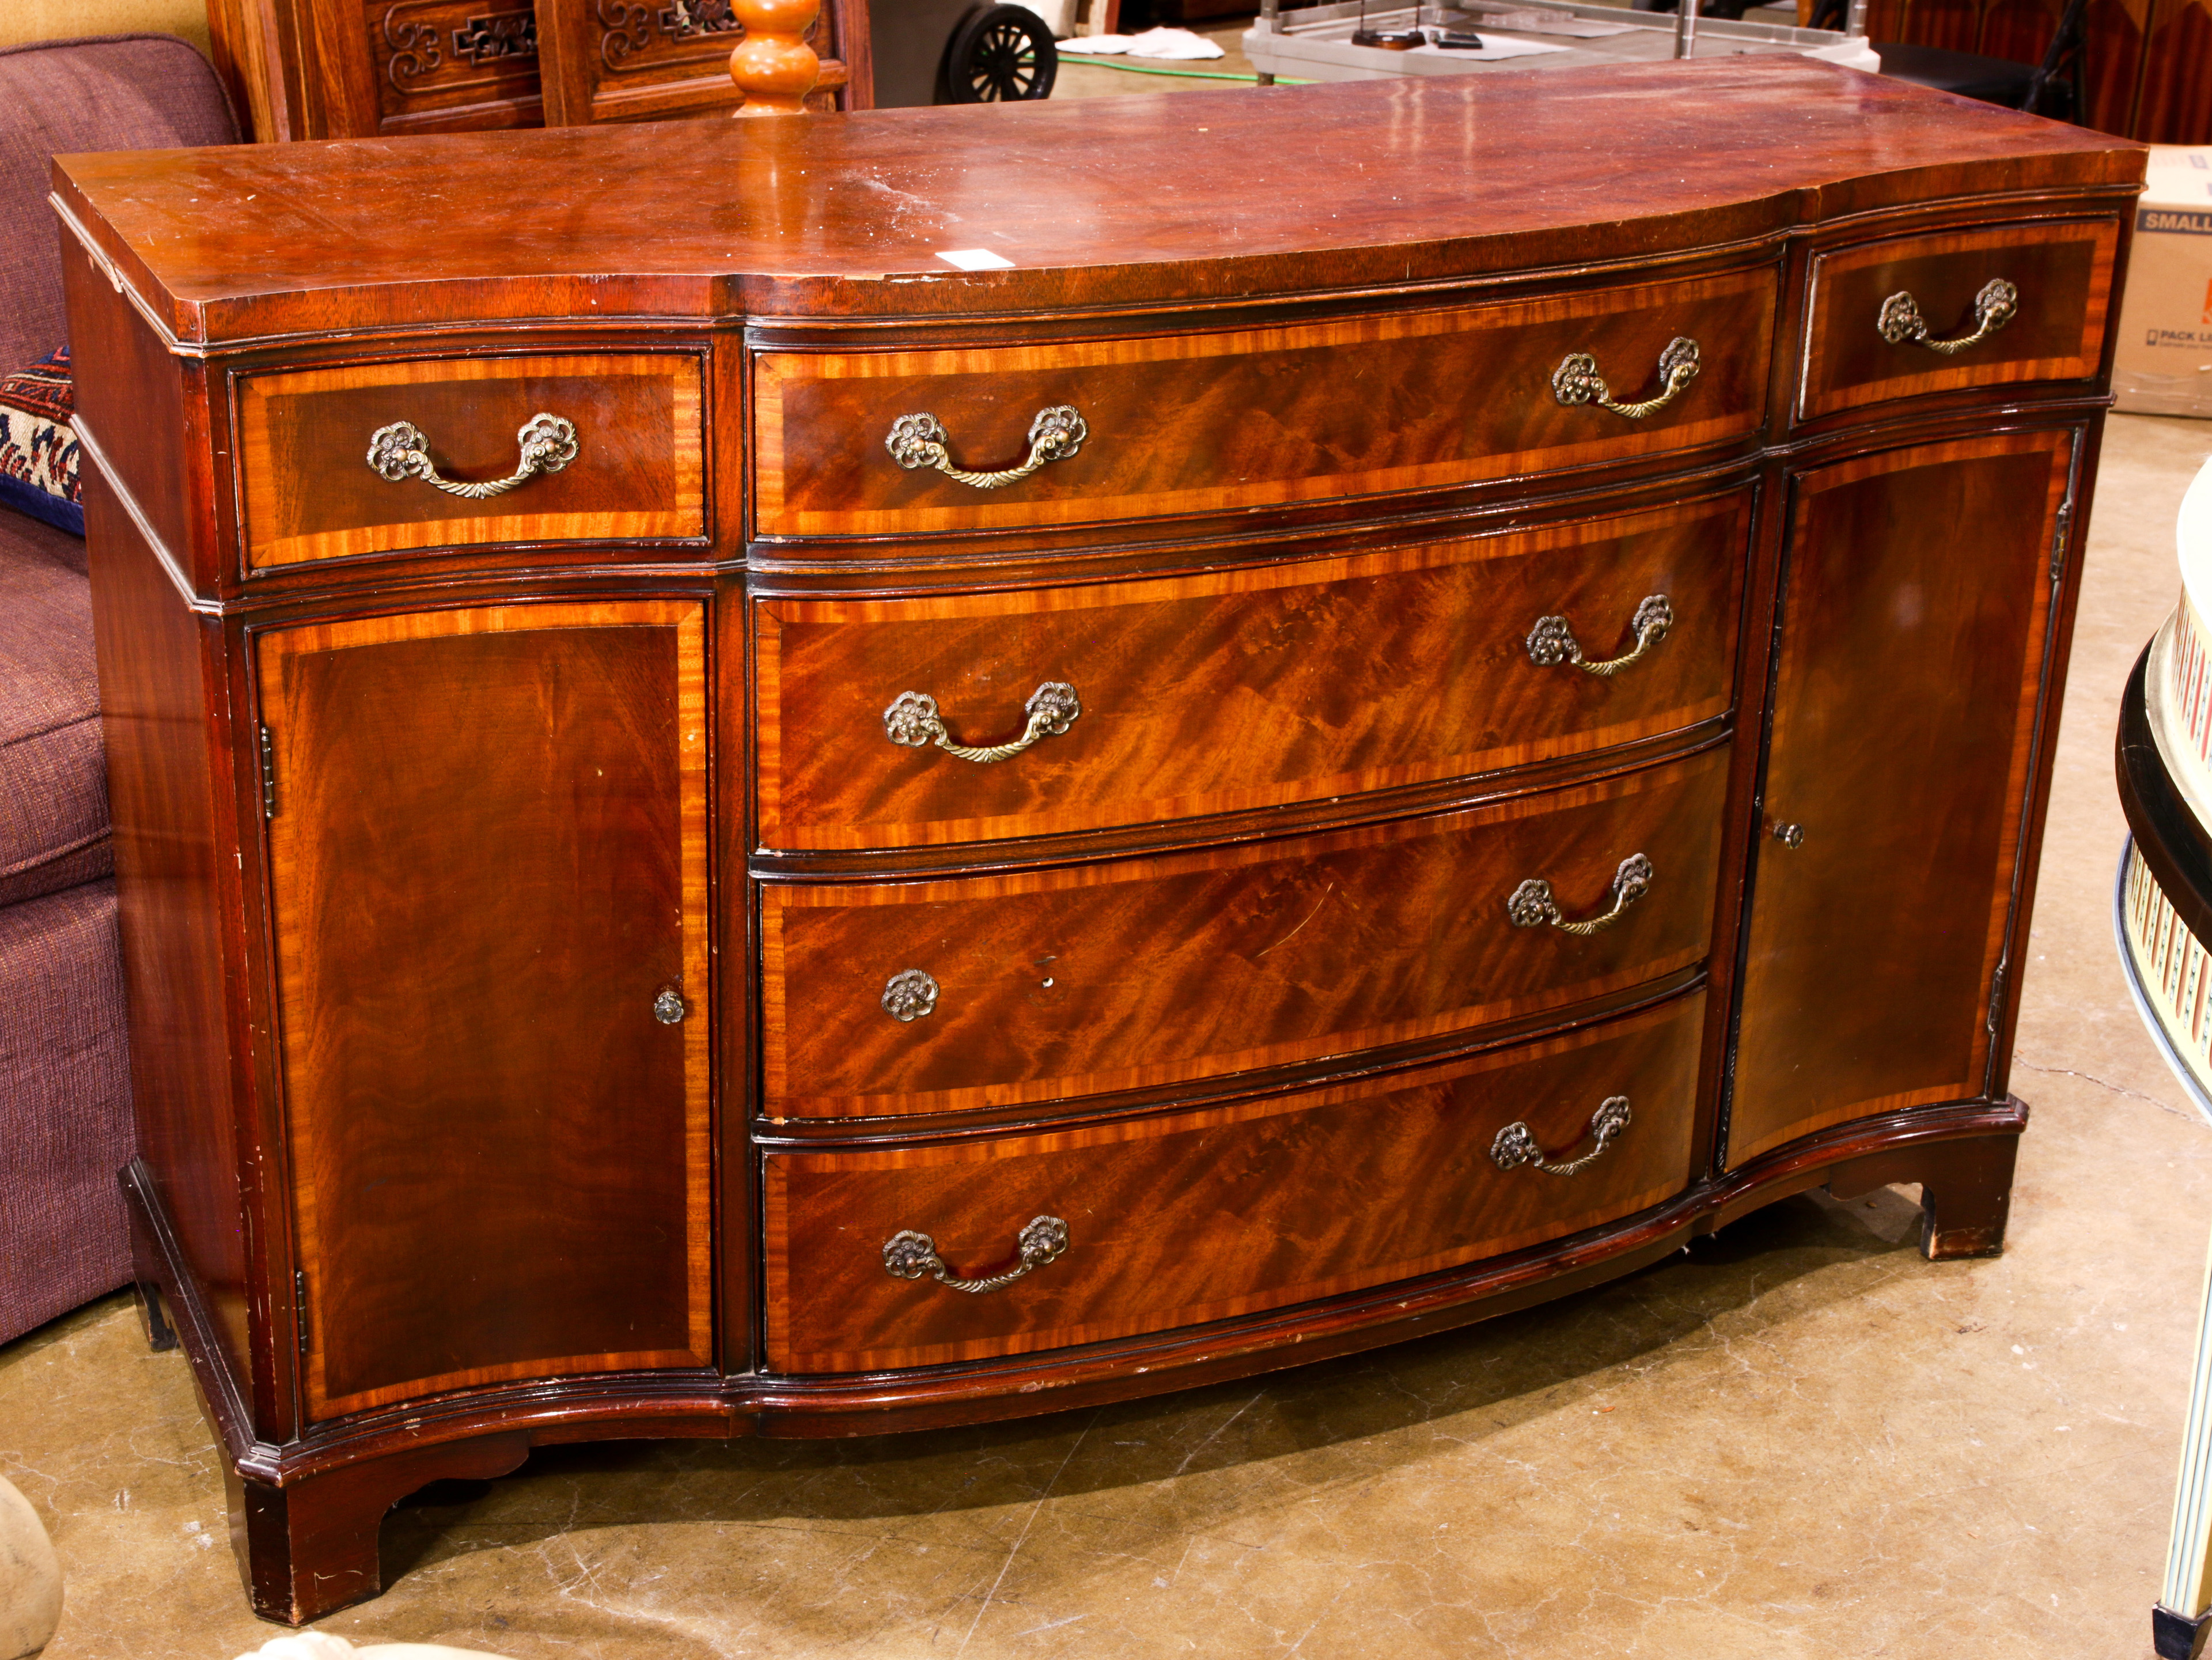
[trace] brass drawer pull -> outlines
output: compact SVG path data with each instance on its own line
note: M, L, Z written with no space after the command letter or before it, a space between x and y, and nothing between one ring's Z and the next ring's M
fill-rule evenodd
M920 970L907 970L894 976L887 982L880 1000L884 1009L903 1025L933 1013L941 989L932 976Z
M1641 419L1665 407L1696 378L1701 366L1699 348L1694 340L1677 336L1662 350L1658 362L1664 387L1658 396L1638 403L1625 404L1615 401L1592 356L1582 353L1571 354L1562 362L1551 381L1559 404L1569 407L1594 402L1629 419Z
M1024 705L1028 717L1022 736L1006 744L988 746L967 746L955 742L943 721L933 696L911 690L902 692L882 714L885 733L893 742L905 746L923 747L933 743L956 758L979 763L997 763L1018 755L1044 737L1063 734L1082 711L1075 689L1066 683L1045 682L1037 688Z
M652 1012L657 1022L672 1025L679 1024L686 1018L688 1005L681 994L672 988L664 988L658 994L652 1006Z
M1618 922L1626 908L1645 894L1654 877L1653 866L1644 854L1638 852L1620 862L1612 885L1612 907L1602 915L1579 921L1565 921L1547 880L1534 878L1521 884L1508 899L1509 918L1515 927L1532 927L1547 924L1575 936L1590 936Z
M915 1231L901 1231L884 1243L882 1253L884 1268L893 1277L916 1280L926 1274L957 1291L977 1294L997 1291L1060 1256L1069 1243L1068 1225L1060 1218L1041 1215L1031 1219L1017 1236L1020 1265L1001 1274L968 1280L954 1275L941 1259L930 1235Z
M933 415L925 412L902 416L894 422L886 440L886 448L902 468L933 467L956 482L980 489L998 489L1027 477L1047 463L1074 457L1088 435L1086 424L1073 406L1060 405L1046 408L1036 414L1029 433L1030 452L1025 460L1013 467L993 471L968 471L954 466L950 459L945 429Z
M1539 619L1527 637L1526 645L1531 661L1542 667L1568 663L1594 676L1608 677L1642 659L1650 648L1666 636L1674 620L1668 598L1662 593L1644 597L1634 611L1632 621L1637 643L1631 652L1613 659L1595 662L1585 659L1566 617L1549 616Z
M1794 850L1802 846L1806 836L1802 825L1793 823L1775 822L1771 826L1771 832L1773 838L1786 848Z
M1948 340L1930 339L1927 325L1911 292L1894 293L1882 302L1876 324L1882 338L1892 344L1916 344L1940 354L1951 355L1977 344L2007 325L2018 310L2019 296L2016 286L2002 278L1993 278L1977 293L1973 303L1976 327L1972 334Z
M1494 1140L1490 1156L1500 1170L1508 1171L1527 1164L1547 1174L1564 1177L1574 1175L1597 1159L1632 1122L1631 1104L1626 1096L1613 1096L1603 1100L1590 1121L1588 1132L1595 1145L1579 1158L1562 1163L1547 1162L1526 1122L1517 1121L1502 1128Z
M428 440L418 428L404 421L386 425L373 434L367 458L368 465L386 481L397 483L416 476L447 494L469 500L488 499L517 488L537 475L561 471L579 453L574 424L563 418L540 411L518 431L520 455L515 472L507 478L483 482L460 482L441 477L428 454Z

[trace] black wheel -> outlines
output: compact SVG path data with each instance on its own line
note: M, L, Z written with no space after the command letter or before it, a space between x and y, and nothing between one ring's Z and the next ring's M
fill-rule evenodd
M1020 5L994 4L979 8L966 17L952 34L945 62L942 102L962 103L1042 100L1049 95L1056 78L1057 51L1050 33L1040 15Z

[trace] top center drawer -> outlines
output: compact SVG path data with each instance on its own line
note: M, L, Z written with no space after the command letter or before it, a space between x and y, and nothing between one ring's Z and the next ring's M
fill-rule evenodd
M1271 327L933 350L764 352L755 362L755 535L783 538L875 538L1109 522L1433 489L1677 450L1746 436L1763 426L1777 275L1766 266L1721 275Z

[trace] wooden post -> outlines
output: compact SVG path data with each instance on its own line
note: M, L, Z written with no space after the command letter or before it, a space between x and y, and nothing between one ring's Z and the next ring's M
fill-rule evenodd
M821 0L732 0L732 9L745 31L743 40L731 55L730 74L744 97L737 114L749 116L805 112L805 99L820 77L820 59L805 37L818 14Z

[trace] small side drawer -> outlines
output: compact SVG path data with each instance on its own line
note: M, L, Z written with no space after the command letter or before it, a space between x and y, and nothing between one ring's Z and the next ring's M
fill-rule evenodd
M1719 746L1678 762L1474 809L1311 836L1000 875L909 882L763 883L761 901L765 1116L774 1118L867 1116L963 1110L1124 1090L1325 1057L1465 1030L1639 985L1702 961L1710 939L1729 751Z
M1449 1269L1630 1216L1681 1193L1692 1177L1695 1094L1705 1001L1702 992L1564 1037L1316 1091L1071 1131L998 1137L902 1149L772 1152L764 1158L768 1359L778 1372L827 1373L937 1365L1076 1345L1249 1314ZM884 1248L902 1233L927 1236L927 1248L902 1241L908 1268L931 1247L946 1274L969 1280L1011 1271L1021 1231L1040 1217L1065 1225L1065 1249L999 1289L971 1293L888 1271ZM1547 1164L1570 1164L1597 1148L1593 1126L1617 1099L1603 1152L1569 1175L1498 1153L1500 1134L1521 1123Z
M755 526L762 538L899 537L995 528L1107 523L1437 488L1688 448L1747 436L1762 429L1777 273L1765 265L1723 275L1275 327L961 350L761 353L755 360ZM929 417L945 465L999 483L963 482L891 441L902 421ZM1625 414L1602 405L1585 377L1562 397L1553 383L1571 358L1583 359L1616 404L1664 404ZM1080 418L1081 434L1047 443L1039 423L1062 409ZM1676 337L1696 343L1694 377L1662 366Z
M1890 239L1845 246L1815 256L1811 276L1805 359L1797 419L1809 420L1873 403L1954 390L2024 381L2080 380L2095 375L2100 358L2119 227L2115 218L2045 221ZM1998 319L2008 288L2011 313Z
M234 383L242 538L249 571L394 550L490 544L703 538L702 363L696 355L654 354L410 360L242 375ZM541 416L554 417L554 451L499 493L472 501L441 489L414 471L387 478L371 462L377 435L403 422L418 434L438 476L459 485L507 481L524 471L525 432Z
M1059 833L1275 806L1497 769L1625 743L1725 714L1732 706L1748 491L1645 513L1484 538L1170 580L889 601L766 599L756 605L759 841L767 848L798 850L897 847ZM1065 686L1077 712L1059 730L1032 732L1024 702L1051 684ZM902 726L918 694L936 711L935 725ZM981 760L976 749L1024 741L1017 752Z

